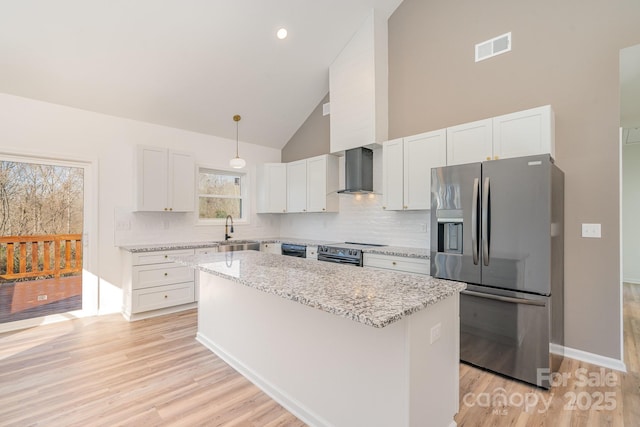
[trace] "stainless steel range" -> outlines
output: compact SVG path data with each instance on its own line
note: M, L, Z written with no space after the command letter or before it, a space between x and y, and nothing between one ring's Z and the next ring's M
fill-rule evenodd
M361 243L353 242L347 242L335 244L318 246L318 261L324 261L359 266L363 266L363 249L374 247L386 246L385 245Z

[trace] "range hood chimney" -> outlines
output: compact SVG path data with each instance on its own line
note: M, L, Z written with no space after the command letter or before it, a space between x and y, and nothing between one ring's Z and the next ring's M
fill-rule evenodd
M338 193L355 194L364 194L373 193L373 150L362 147L351 149L345 151L345 189L338 191Z

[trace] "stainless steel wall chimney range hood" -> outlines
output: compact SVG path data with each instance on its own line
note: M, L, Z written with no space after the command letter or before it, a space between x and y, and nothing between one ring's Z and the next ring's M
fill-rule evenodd
M364 194L373 193L373 150L362 147L351 149L345 151L345 189L338 191L338 193L355 194Z

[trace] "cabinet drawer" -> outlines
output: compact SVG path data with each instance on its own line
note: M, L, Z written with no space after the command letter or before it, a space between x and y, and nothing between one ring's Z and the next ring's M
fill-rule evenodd
M216 247L208 247L206 248L201 248L195 249L195 253L196 255L200 255L204 254L204 255L218 252L218 248Z
M162 265L134 266L133 271L132 289L139 289L184 282L193 282L194 278L194 270L190 267L178 265L174 263L169 263Z
M183 283L136 290L133 290L132 313L136 313L194 302L194 285L192 281L188 283Z
M132 257L132 265L140 265L157 264L170 262L168 257L175 256L185 256L194 254L194 249L185 249L183 250L172 250L152 252L144 252L134 253Z
M425 259L372 254L365 253L364 256L363 263L364 267L370 267L386 269L419 274L430 275L430 265L429 260Z

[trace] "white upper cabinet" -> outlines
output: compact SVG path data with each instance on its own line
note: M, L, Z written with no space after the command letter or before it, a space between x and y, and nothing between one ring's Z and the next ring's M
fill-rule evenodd
M307 211L307 162L306 159L288 163L287 164L287 212L294 213Z
M167 197L169 209L173 211L184 212L194 211L195 205L195 163L194 156L189 153L168 150L168 192Z
M447 157L446 146L446 130L441 130L435 131L404 138L404 203L405 209L414 210L420 209L425 210L430 209L431 190L431 168L445 166Z
M383 208L387 210L430 210L430 190L431 168L446 165L446 132L445 129L383 142Z
M338 158L331 155L323 155L307 159L307 212L338 212L338 197L337 193L338 187Z
M287 206L287 165L284 163L267 163L258 166L256 176L257 198L257 213L282 213L286 212Z
M547 105L483 120L451 127L447 129L447 164L451 165L509 158L548 153L553 157L555 156L555 133L554 114L551 106Z
M383 181L382 185L383 197L383 209L388 210L403 210L404 202L403 198L404 196L404 149L403 138L383 142L382 152L382 169Z
M376 143L381 143L387 139L388 125L388 54L387 22L380 12L372 11L372 13L330 66L329 72L330 86L330 153L336 153L349 149Z
M311 158L293 162L287 164L287 212L291 213L300 212L338 212L338 157L331 155L322 155Z
M160 148L145 146L137 146L137 154L136 211L163 211L182 212L193 211L195 207L195 162L193 154Z
M540 107L504 115L493 118L493 158L508 158L548 153L555 158L555 125L554 115L551 105Z
M491 159L493 154L493 125L492 118L459 125L447 128L446 145L447 143L447 165L453 165L478 162Z

